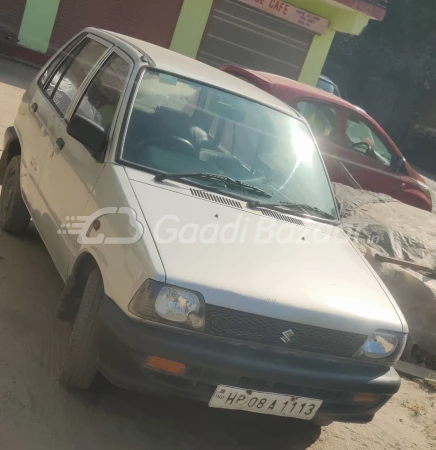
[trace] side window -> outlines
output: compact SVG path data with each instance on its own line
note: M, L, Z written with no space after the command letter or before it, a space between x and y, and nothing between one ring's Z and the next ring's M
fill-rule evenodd
M53 74L54 70L58 67L61 62L74 48L83 38L85 34L82 34L73 41L53 59L49 64L46 69L41 76L38 81L38 86L43 87L47 81Z
M347 120L346 135L348 139L346 143L349 148L364 155L377 160L386 166L390 166L392 158L392 154L379 136L378 132L371 127L360 118L357 116L355 117L349 117Z
M113 53L106 62L86 90L81 100L75 113L91 120L108 131L113 121L117 107L129 74L129 64L119 55Z
M335 143L338 143L339 137L339 124L336 109L327 104L322 103L304 102L299 102L296 107L305 118L309 124L314 134L317 138L323 138Z
M107 49L107 47L100 43L90 39L86 39L82 44L69 58L65 59L59 68L56 72L45 90L47 96L52 99L59 112L64 116L68 108L86 77L93 67L98 61Z

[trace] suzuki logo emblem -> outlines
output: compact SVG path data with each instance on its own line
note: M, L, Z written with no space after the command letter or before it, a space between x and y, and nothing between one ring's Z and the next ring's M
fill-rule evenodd
M289 330L282 332L282 334L281 341L285 343L289 343L290 342L292 337L295 335L293 331L290 328Z

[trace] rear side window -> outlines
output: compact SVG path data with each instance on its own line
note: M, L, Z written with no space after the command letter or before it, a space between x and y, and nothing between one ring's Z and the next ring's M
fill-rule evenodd
M117 54L113 54L107 61L96 76L89 85L76 110L76 114L87 118L108 131L113 121L117 107L127 81L130 69L129 63Z
M72 54L70 58L65 59L55 73L50 82L45 89L46 95L53 100L54 104L63 117L85 79L95 65L100 59L107 49L105 45L91 39L85 39L76 51Z
M81 34L56 56L50 63L39 79L37 84L41 87L43 87L51 76L52 76L55 70L59 65L65 58L83 38L85 34Z

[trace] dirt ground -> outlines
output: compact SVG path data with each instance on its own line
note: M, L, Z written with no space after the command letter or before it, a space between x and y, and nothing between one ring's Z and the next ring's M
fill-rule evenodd
M436 450L436 392L430 392L414 381L404 380L400 393L379 413L371 424L365 425L334 424L322 430L304 422L251 414L207 409L205 405L178 399L170 399L138 394L119 389L100 378L92 392L77 392L64 389L58 384L58 375L68 339L68 327L55 319L55 310L63 285L35 229L31 226L24 236L16 237L0 232L0 450L97 450L134 449L163 450L169 449L218 450L262 449L295 450L385 450ZM0 132L12 122L25 83L35 71L0 58Z
M371 424L365 425L333 424L329 427L323 429L321 436L315 444L309 448L315 450L367 450L402 450L417 449L421 450L436 449L436 392L428 390L420 384L409 380L404 380L400 391L385 408L381 410Z

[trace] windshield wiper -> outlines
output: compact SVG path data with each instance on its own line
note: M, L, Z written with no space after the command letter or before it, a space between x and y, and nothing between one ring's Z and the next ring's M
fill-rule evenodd
M252 209L263 208L278 208L285 209L298 212L303 212L311 213L318 216L331 220L337 219L332 215L313 206L306 204L301 204L289 202L269 203L265 202L253 201L249 201L247 204L248 207Z
M226 176L219 175L215 174L205 173L184 173L174 174L166 173L157 174L154 178L154 180L160 182L166 179L172 179L176 180L182 178L199 178L209 180L218 181L223 183L229 186L237 187L242 190L250 192L268 198L272 198L272 196L265 191L261 189Z

